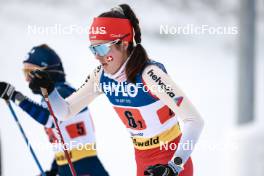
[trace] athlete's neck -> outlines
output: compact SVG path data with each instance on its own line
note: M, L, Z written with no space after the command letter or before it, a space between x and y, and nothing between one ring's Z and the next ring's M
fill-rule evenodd
M127 63L130 57L130 55L120 67L117 71L116 73L112 74L104 73L104 75L119 82L123 82L127 80L126 73L126 69L125 71Z

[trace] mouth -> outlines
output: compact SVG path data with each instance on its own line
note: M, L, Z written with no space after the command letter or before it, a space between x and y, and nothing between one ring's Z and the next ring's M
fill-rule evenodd
M105 63L101 63L102 66L107 66L109 64Z

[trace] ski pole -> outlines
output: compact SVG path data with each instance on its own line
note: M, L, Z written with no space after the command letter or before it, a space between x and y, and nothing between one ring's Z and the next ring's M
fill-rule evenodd
M29 146L30 152L32 154L33 158L35 161L35 162L37 165L40 171L42 176L46 176L45 172L44 172L38 159L37 158L35 153L29 142L29 141L21 125L19 120L18 119L16 114L10 102L8 101L6 101L7 106L8 106L11 113L16 122L16 124L17 124L20 131L23 137L25 142L26 142L27 146Z
M63 146L63 150L66 158L68 162L68 164L70 168L71 172L73 176L77 176L76 172L74 168L68 152L66 148L65 150L66 145L65 144L64 139L62 135L61 131L54 113L49 101L48 97L48 93L46 89L41 88L41 91L44 98L47 104L49 112L50 112L50 114L53 118L54 123L60 137L61 142Z

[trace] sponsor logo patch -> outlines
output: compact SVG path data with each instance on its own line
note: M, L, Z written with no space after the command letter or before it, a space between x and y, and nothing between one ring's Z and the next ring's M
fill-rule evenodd
M152 81L153 80L157 83L158 83L159 86L161 86L161 88L165 90L166 94L167 94L172 98L176 97L175 96L174 92L173 92L171 87L163 82L161 79L161 77L158 77L158 76L154 74L153 69L152 69L146 73L151 77Z

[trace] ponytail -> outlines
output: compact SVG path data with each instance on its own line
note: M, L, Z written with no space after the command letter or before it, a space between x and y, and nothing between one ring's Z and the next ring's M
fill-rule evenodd
M122 18L129 19L133 27L134 33L134 38L133 36L134 41L130 42L128 48L128 53L126 54L130 55L129 61L127 62L126 69L125 69L127 77L127 81L130 82L135 83L135 79L137 74L142 72L146 65L149 60L147 53L144 48L141 44L141 30L139 26L139 21L135 14L129 5L125 4L118 5L120 6L122 11L124 12L117 10L112 10L108 12L102 13L104 14L99 15L99 17L107 17Z

